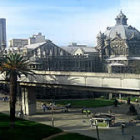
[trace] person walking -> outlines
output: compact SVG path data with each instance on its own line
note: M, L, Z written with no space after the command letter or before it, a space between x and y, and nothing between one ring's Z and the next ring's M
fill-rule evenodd
M135 137L133 136L132 135L131 140L135 140Z
M130 100L131 102L130 97L128 97L127 102L128 105L130 105Z
M46 108L46 104L44 103L42 106L43 112L45 112Z
M122 123L121 126L122 135L124 135L124 133L125 123Z
M114 104L115 107L117 107L118 103L118 101L119 100L115 99Z

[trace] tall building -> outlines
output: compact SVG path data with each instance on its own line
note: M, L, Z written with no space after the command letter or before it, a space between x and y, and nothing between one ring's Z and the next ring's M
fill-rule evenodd
M6 19L2 18L0 18L0 50L3 50L6 46Z
M28 39L28 43L29 45L32 44L38 43L45 42L45 37L46 36L42 35L42 33L38 33L37 35L34 35Z
M26 45L31 45L32 44L45 42L46 40L44 35L41 34L43 33L39 33L36 35L34 35L28 39L16 39L18 38L14 39L11 39L9 42L9 46L13 48L21 48L25 46Z

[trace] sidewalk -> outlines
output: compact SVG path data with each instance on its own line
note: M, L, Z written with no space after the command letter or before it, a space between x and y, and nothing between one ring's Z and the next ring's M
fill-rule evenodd
M93 137L97 137L95 128L91 128L90 125L89 118L87 118L83 115L81 113L79 109L72 109L71 111L67 113L59 112L54 113L54 121L55 127L58 127L62 129L67 132L76 132L89 136ZM99 135L101 140L131 140L132 135L135 136L135 140L139 140L140 138L140 122L137 122L136 124L129 126L124 129L124 135L122 135L121 129L120 125L119 127L105 128L103 129L99 128ZM96 112L108 112L109 109L112 109L113 113L117 114L116 115L116 122L123 122L123 121L127 122L133 119L135 117L133 116L129 116L124 113L126 113L128 109L128 105L124 104L116 108L114 106L97 108L93 108L92 110ZM51 112L47 112L43 113L43 112L39 107L36 115L29 116L25 116L25 118L34 121L39 122L44 124L51 125L51 122L52 116ZM9 111L9 103L7 102L0 101L0 112L8 113ZM17 107L17 110L21 108Z

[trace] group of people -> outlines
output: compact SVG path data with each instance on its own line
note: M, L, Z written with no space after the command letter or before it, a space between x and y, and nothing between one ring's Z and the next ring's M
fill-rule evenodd
M2 97L1 100L5 102L6 101L8 101L8 97L6 96L4 97Z
M48 106L44 103L42 104L42 108L43 112L47 112L45 111L53 109L55 110L56 109L60 109L64 111L64 112L68 112L68 109L71 108L71 103L69 103L64 106L59 106L61 107L57 106L56 106L55 102L53 102L48 105Z
M44 102L42 105L42 109L44 113L46 110L50 110L52 105L51 103L50 106L47 106Z

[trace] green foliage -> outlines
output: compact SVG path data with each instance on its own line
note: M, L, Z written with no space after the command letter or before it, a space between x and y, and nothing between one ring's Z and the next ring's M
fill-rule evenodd
M67 105L65 104L71 103L72 107L81 107L79 108L84 107L101 107L106 106L113 105L114 100L110 100L102 99L98 98L100 99L92 99L78 100L64 100L56 101L56 104Z
M10 119L12 123L11 122L11 127L15 128L14 127L15 117L15 107L17 91L17 78L21 76L21 74L24 74L26 76L30 74L33 74L33 72L29 70L28 66L29 64L29 63L25 58L24 59L22 55L15 53L11 53L9 54L3 58L2 62L0 62L0 70L3 74L4 71L6 74L6 80L10 80Z
M7 76L9 75L10 76L12 74L14 74L20 77L21 74L24 74L26 77L28 74L32 74L32 70L31 72L28 67L29 65L29 61L24 58L24 57L19 54L15 53L11 53L9 54L3 58L2 62L0 64L0 71L2 72L6 72Z
M54 138L51 139L54 140L96 140L96 139L86 136L75 133L68 133L61 135L58 134L62 132L62 130L61 129L53 127L46 125L31 121L20 119L16 118L15 124L15 128L14 129L10 129L9 124L9 116L4 114L0 113L0 140L40 140L44 138L46 138L53 135L57 134L59 135Z
M105 122L98 122L98 126L101 127L107 127L107 123Z
M0 113L0 139L5 140L41 140L41 139L52 135L58 133L62 132L63 131L58 128L53 127L42 124L41 124L34 122L26 120L18 119L16 118L15 124L15 128L14 129L10 129L9 125L10 121L9 123L9 117L10 116L6 115Z
M137 99L140 103L140 98L138 97L130 97L130 101L135 102L136 100ZM123 100L128 100L128 97L122 97Z

